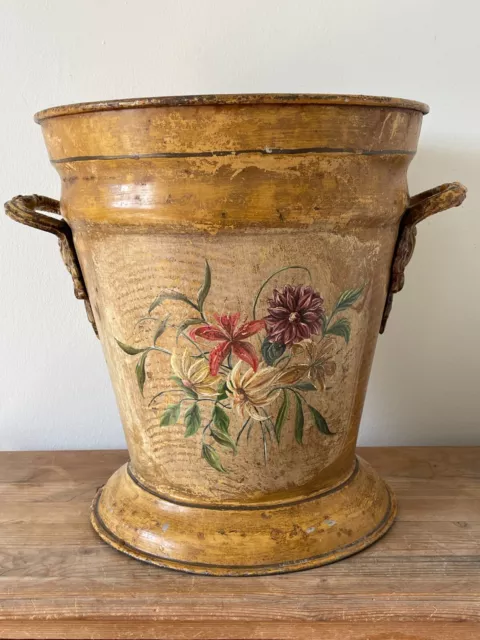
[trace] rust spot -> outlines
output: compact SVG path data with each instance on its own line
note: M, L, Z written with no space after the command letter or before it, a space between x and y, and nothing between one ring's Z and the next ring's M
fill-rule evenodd
M276 541L280 540L284 537L284 533L281 530L274 528L270 530L270 536L272 540Z
M290 538L297 537L301 537L305 540L308 536L308 535L299 525L295 524L294 523L292 530L289 532L288 537Z
M198 532L197 535L198 539L203 540L205 539L205 537L204 533L200 532Z

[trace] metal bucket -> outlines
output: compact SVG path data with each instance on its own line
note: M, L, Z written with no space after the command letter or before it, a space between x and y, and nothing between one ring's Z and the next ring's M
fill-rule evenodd
M395 501L391 491L370 466L355 456L357 433L378 332L384 330L394 294L403 287L403 273L413 250L417 223L433 213L461 204L467 190L454 182L410 198L405 173L415 153L425 105L404 100L355 96L293 95L248 95L159 98L75 105L50 109L37 114L52 162L62 180L61 202L38 196L18 197L6 204L7 214L20 222L56 234L78 298L85 300L88 316L101 341L118 402L131 460L114 474L94 499L91 522L101 537L115 548L146 562L190 572L223 575L246 575L293 571L328 563L359 551L381 537L394 521ZM44 215L41 211L62 215L61 219Z

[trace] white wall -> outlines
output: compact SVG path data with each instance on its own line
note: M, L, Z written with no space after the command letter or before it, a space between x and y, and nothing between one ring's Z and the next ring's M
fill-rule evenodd
M419 152L409 171L412 194L447 181L460 180L470 188L464 207L431 218L420 226L416 255L408 268L406 290L397 296L387 332L379 341L362 426L361 444L480 444L480 254L479 250L480 86L478 82L480 6L473 0L295 0L0 0L0 137L1 143L0 196L4 201L20 192L59 196L59 181L47 158L39 127L32 122L32 113L44 107L72 102L155 95L243 92L331 92L388 95L421 100L431 104L431 114L425 118ZM99 343L94 338L81 304L73 297L71 280L62 264L54 237L20 226L0 216L0 449L101 448L124 446L123 435Z

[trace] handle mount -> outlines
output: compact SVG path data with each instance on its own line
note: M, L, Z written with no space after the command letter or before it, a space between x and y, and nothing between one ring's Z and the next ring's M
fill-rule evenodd
M466 196L467 190L463 185L456 182L441 185L412 197L400 223L399 233L392 263L389 288L384 309L380 331L381 335L385 330L386 324L392 307L393 296L403 288L405 279L404 272L413 254L416 240L416 225L433 214L461 205Z
M71 228L63 218L57 219L38 212L42 211L61 215L59 201L47 197L36 195L29 196L18 196L5 203L5 212L12 219L25 225L51 233L57 236L63 260L72 278L74 287L74 293L77 299L84 300L87 316L97 336L98 334L96 325L80 265L74 244Z

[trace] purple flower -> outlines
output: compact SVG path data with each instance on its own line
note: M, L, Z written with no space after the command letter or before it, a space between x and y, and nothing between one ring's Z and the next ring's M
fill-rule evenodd
M288 346L299 342L321 332L322 320L325 314L323 306L323 298L309 286L303 285L296 286L286 285L282 290L274 289L272 298L268 302L268 314L265 318L268 335L268 339L273 342L278 342Z

